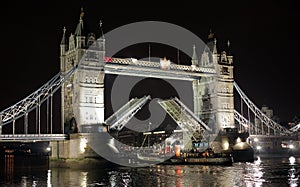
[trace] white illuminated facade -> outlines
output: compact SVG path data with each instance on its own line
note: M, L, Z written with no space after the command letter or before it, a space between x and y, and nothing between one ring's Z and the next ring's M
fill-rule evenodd
M71 77L62 87L61 91L62 115L62 123L66 124L70 124L71 119L76 117L76 122L79 126L83 124L98 124L104 122L104 66L105 44L104 38L96 40L95 34L90 33L86 36L84 32L83 17L83 12L81 12L79 22L73 36L72 32L67 40L66 36L66 30L64 27L63 37L61 43L61 52L60 56L61 72L64 74L75 66L78 66L77 71Z
M215 68L218 76L212 77L202 77L201 80L193 80L194 113L203 121L217 133L219 129L235 127L234 120L234 96L233 92L234 88L233 67L233 58L229 51L229 42L227 53L225 50L218 54L217 47L217 43L216 39L212 33L210 33L208 39L207 47L203 51L200 62L199 63L198 59L194 45L194 50L192 60L192 65L198 67L196 66L205 67L210 67Z

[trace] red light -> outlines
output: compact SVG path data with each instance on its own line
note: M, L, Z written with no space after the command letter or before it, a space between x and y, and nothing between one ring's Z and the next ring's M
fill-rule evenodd
M104 58L105 62L112 62L113 61L111 57L106 57Z

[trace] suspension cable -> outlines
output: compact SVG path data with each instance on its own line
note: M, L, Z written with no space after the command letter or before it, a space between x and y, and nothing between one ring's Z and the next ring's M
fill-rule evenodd
M51 79L46 83L34 92L22 100L15 104L7 108L0 112L0 116L2 116L1 123L2 126L7 124L19 118L24 116L27 113L35 109L36 109L37 105L41 104L61 87L70 76L74 73L78 66L74 66L70 71L65 74L63 74L60 72L57 74Z

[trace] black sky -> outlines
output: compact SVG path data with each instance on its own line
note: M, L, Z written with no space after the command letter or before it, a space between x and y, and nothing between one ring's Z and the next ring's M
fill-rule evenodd
M122 25L138 21L146 21L150 20L174 23L191 31L205 41L211 27L218 40L218 46L221 51L226 42L230 40L234 57L234 72L235 80L257 106L266 105L273 109L275 114L284 122L291 120L296 115L300 116L300 102L298 98L300 78L298 71L298 48L299 36L297 26L298 22L295 3L291 1L276 2L268 1L252 1L240 3L223 1L219 3L208 1L200 1L199 5L189 2L174 3L170 5L160 5L154 2L143 2L135 8L127 3L117 4L112 1L108 3L103 1L80 0L70 1L13 1L2 3L0 36L1 36L0 50L1 54L0 65L0 111L30 94L59 72L59 45L62 34L62 29L65 25L69 33L74 31L78 22L81 6L85 12L85 19L88 29L97 33L99 19L102 19L104 32L107 32Z

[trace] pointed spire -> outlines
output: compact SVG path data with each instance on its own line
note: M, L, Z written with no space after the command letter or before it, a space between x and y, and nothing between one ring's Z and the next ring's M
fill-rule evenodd
M227 54L230 55L231 55L230 41L228 39L227 44Z
M66 31L66 27L64 25L63 32L63 36L61 42L62 45L66 44L66 36L65 35Z
M102 20L99 21L99 26L101 31L101 35L104 39L104 36L102 26Z
M196 47L197 46L193 45L193 53L192 58L191 62L192 60L192 65L198 65L198 58L196 52Z
M210 32L208 36L208 39L213 39L214 37L214 32L213 34L212 29L210 29Z
M78 36L83 36L84 32L83 34L83 19L82 19L84 15L84 12L82 7L81 10L79 22L76 28L75 35Z
M81 21L84 15L83 7L82 9L81 7L80 19Z
M213 54L217 54L217 48L216 43L217 45L217 39L215 37L213 43L214 43L212 52Z
M212 33L212 29L210 29L208 37L208 40L207 45L212 53L213 54L217 54L217 50L216 43L217 41L215 37L213 31Z
M99 23L100 28L102 28L102 20L100 20Z

